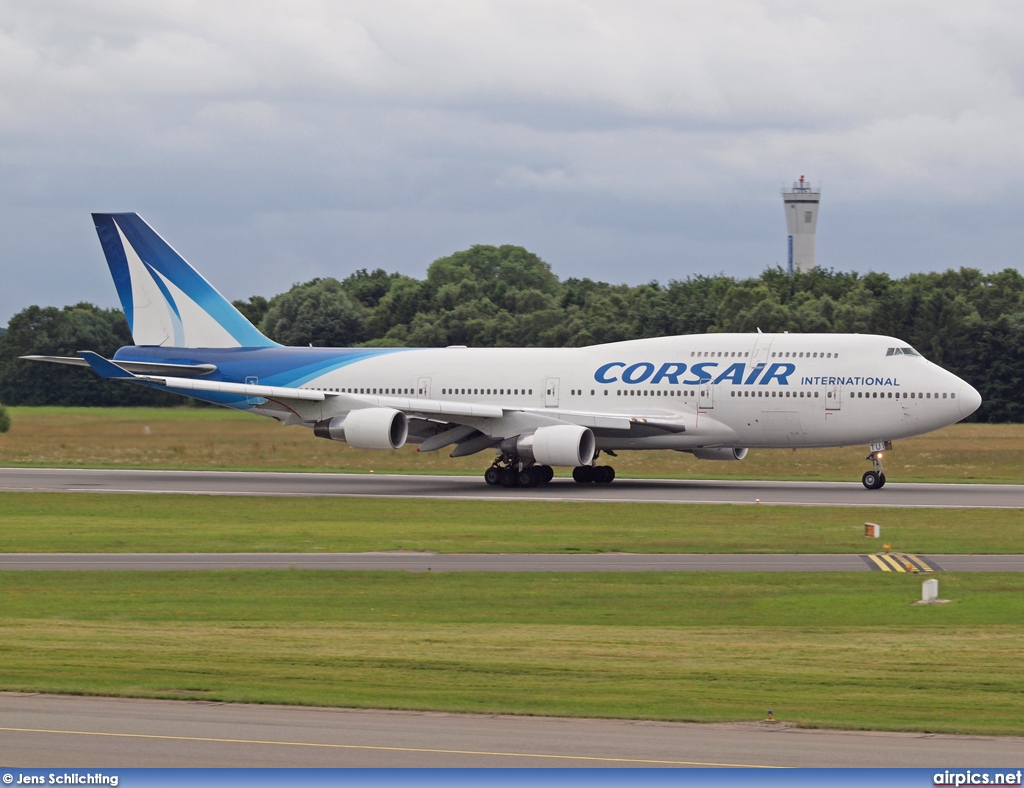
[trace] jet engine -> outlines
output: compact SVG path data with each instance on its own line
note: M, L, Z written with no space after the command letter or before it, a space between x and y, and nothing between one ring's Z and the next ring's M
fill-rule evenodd
M734 461L743 460L746 456L748 452L748 448L706 448L704 449L695 449L691 452L696 458L704 460L727 461Z
M351 411L347 414L318 422L314 425L314 434L318 437L333 440L344 441L355 448L370 449L399 449L405 444L408 434L408 420L403 412L388 408L365 408Z
M536 461L539 465L573 467L589 465L593 458L596 447L594 435L589 428L575 425L557 425L537 428L534 432L517 436L502 443L502 451Z

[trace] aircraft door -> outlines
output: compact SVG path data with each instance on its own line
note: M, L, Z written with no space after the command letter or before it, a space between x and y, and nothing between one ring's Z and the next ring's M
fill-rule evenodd
M265 402L266 400L260 397L252 396L247 396L248 403L252 405L259 405ZM245 379L245 385L258 385L258 376L247 376Z
M546 379L545 390L545 407L558 407L559 401L559 378L555 377L551 377Z
M748 365L752 368L758 366L763 366L768 363L769 355L769 351L772 343L772 339L761 334L758 334L754 347L751 352Z
M418 398L425 399L429 399L430 397L431 377L420 377L418 378L416 394Z
M703 410L714 409L714 385L709 380L700 384L699 390L698 407Z
M838 384L829 385L826 391L825 408L826 411L837 411L841 410L841 401L842 387Z

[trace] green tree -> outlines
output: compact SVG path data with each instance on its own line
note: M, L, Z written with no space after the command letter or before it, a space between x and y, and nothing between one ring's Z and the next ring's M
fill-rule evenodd
M259 326L264 318L269 307L269 302L264 296L254 295L248 301L238 300L232 302L233 306L251 323L255 326Z
M271 299L265 316L260 327L266 336L285 345L296 346L341 347L349 346L364 339L362 332L363 318L362 311L346 294L340 282L334 278L318 279L301 284L296 284L287 292Z
M141 386L104 380L88 369L20 360L21 355L75 356L79 350L91 350L110 358L120 347L133 344L124 315L118 310L104 310L86 302L62 308L31 306L12 317L6 334L0 341L0 399L10 405L110 406L115 405L161 405L181 402L180 398Z

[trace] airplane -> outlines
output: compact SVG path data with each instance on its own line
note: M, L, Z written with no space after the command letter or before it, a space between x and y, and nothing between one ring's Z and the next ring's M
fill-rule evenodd
M885 485L882 457L893 441L933 431L968 417L981 405L981 395L968 383L926 359L905 342L893 337L855 334L728 333L658 337L575 348L356 348L284 347L266 337L135 213L96 213L92 217L135 345L119 348L111 360L84 349L75 357L24 356L31 360L88 366L105 379L135 383L310 428L315 436L364 449L397 450L409 442L425 453L451 447L452 458L491 450L495 457L483 475L487 485L533 487L551 481L554 467L571 468L575 482L609 484L615 477L614 467L596 460L623 450L676 450L706 460L742 461L750 448L799 448L868 445L872 468L861 477L865 488L875 490Z

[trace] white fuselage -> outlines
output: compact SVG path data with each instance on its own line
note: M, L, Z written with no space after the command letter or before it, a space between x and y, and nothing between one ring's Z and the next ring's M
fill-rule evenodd
M812 334L706 334L646 339L574 349L479 349L461 348L401 350L363 358L304 381L299 387L385 398L405 397L504 407L513 414L500 418L483 417L469 422L488 435L505 436L547 423L546 415L565 414L600 415L629 417L631 429L603 429L597 421L593 429L599 449L691 449L701 447L807 447L861 444L914 436L957 422L977 409L981 396L969 384L918 355L899 339L872 335ZM654 425L676 422L678 430L644 429L647 419Z

